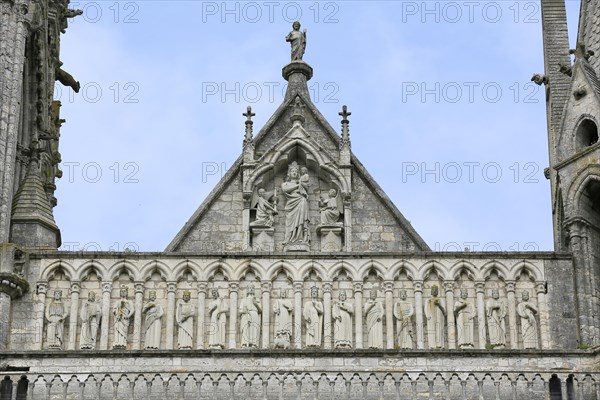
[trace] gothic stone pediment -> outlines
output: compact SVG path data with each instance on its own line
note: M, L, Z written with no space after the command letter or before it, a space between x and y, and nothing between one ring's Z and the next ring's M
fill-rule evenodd
M312 103L304 80L304 88L290 85L283 103L256 136L252 137L252 111L248 110L243 153L169 245L165 251L178 252L290 251L332 252L339 251L406 251L429 250L428 246L350 151L350 142L347 132L348 122L345 115L346 138L341 138ZM304 169L309 178L306 188L306 203L309 221L303 243L297 246L289 244L286 223L286 196L281 189L293 165ZM276 214L261 218L257 217L259 190L263 188L269 211L276 207ZM321 209L327 202L334 210L326 216L321 215ZM340 211L338 219L335 207Z

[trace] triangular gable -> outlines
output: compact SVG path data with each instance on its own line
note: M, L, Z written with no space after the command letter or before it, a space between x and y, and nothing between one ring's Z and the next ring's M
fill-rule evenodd
M311 101L307 91L300 90L287 97L252 141L253 160L249 166L244 154L240 156L168 246L166 252L199 252L206 251L233 252L258 250L252 243L252 233L247 230L254 211L249 210L251 197L256 197L256 188L243 184L252 174L248 171L253 169L254 176L262 170L271 169L268 180L281 182L287 164L281 166L297 153L306 153L304 163L310 163L312 158L318 158L320 164L311 169L312 181L311 191L321 193L333 187L341 191L343 185L348 198L344 213L338 224L344 224L343 250L356 252L381 251L417 251L430 250L427 245L354 155L350 154L347 165L340 165L340 137ZM285 226L283 213L279 213L275 220L272 233L274 245L268 250L281 251ZM294 102L301 102L303 107L302 132L306 132L306 138L301 138L297 132L293 138L289 134L294 129L293 114ZM311 193L311 230L319 224L318 194ZM348 175L347 184L332 183L328 185L328 171L338 171L337 175ZM313 232L313 240L309 251L325 251L319 245L317 236L323 232ZM276 152L292 147L295 152L287 158ZM283 210L285 199L278 206ZM271 189L278 186L271 182Z
M595 72L593 68L585 58L581 57L575 60L572 69L572 78L569 96L564 108L562 117L560 133L563 132L559 138L557 148L559 156L559 161L563 161L568 158L574 156L577 151L575 144L575 131L582 118L591 118L598 120L600 115L591 115L590 111L600 109L600 80Z

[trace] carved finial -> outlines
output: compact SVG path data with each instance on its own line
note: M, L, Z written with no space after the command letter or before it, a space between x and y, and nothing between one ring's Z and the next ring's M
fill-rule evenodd
M297 120L300 124L305 122L304 111L305 106L302 101L301 102L300 96L296 96L294 103L290 106L293 108L293 113L291 117L291 120L294 124Z
M548 79L546 75L539 73L535 73L531 79L533 82L540 86L543 84L548 84Z
M346 146L350 147L349 128L349 122L348 118L351 114L351 112L348 112L346 104L342 106L342 112L338 113L342 118L341 124L342 126L342 131L341 138L340 147Z
M586 47L584 43L578 41L576 49L573 49L569 50L569 54L574 54L577 60L583 58L588 61L590 57L595 55L595 53L594 52L590 50L586 50Z
M252 117L256 115L255 113L252 113L252 109L250 105L249 107L248 105L246 113L241 114L247 118L245 122L246 128L245 130L244 145L245 146L252 142L253 136L253 124Z

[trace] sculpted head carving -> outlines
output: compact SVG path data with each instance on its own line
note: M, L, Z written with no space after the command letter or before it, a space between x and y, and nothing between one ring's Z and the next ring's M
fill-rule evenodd
M285 289L281 289L280 292L280 297L283 299L287 298L287 290Z
M493 299L498 300L499 298L499 293L498 289L493 289L492 292L492 297Z
M330 189L328 193L330 198L335 198L337 196L337 192L336 189L332 189L334 188Z
M341 301L345 301L347 299L346 292L343 290L341 290L339 294L339 298Z
M315 299L318 297L318 288L315 286L314 285L311 289L311 296L314 300Z
M301 25L299 21L294 21L292 26L293 28L293 30L298 31L301 27Z
M377 296L377 291L374 289L370 291L370 299L372 300L376 300Z
M88 294L88 301L91 302L95 302L96 294L94 291L90 291Z
M124 285L122 285L120 289L120 297L126 299L128 296L128 290L126 286Z
M258 189L258 196L260 197L264 197L265 191L263 188L259 188L261 189Z
M400 293L400 299L403 300L403 301L407 299L407 294L406 290L401 290Z
M468 293L467 289L460 289L460 296L462 299L466 299L468 297Z
M62 291L60 290L55 290L54 293L54 300L59 301L61 300L62 296Z
M149 293L149 300L151 301L155 301L156 299L156 291L152 290Z
M522 292L522 297L523 301L529 301L529 292L525 290L525 291Z
M191 292L189 291L184 291L183 294L183 299L185 302L189 302L191 298Z
M255 296L255 290L254 286L249 286L247 290L247 296Z
M433 297L437 297L439 294L439 289L437 285L433 285L431 288L431 294Z
M219 293L217 289L212 289L212 297L215 299L219 298Z
M296 161L293 161L288 167L288 174L287 176L288 180L293 180L298 179L299 175L299 169L298 165Z

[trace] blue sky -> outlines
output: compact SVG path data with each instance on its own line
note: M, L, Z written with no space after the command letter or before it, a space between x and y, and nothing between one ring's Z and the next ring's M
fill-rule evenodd
M340 128L340 107L348 104L353 151L433 250L455 250L469 246L475 250L552 250L552 235L549 184L542 175L548 161L544 91L530 82L533 72L544 72L540 7L537 1L461 2L357 1L323 2L72 1L72 8L83 8L84 14L73 21L62 40L61 58L65 67L84 86L78 95L58 86L55 95L63 102L61 140L63 178L58 181L56 220L62 231L63 249L119 250L128 245L142 251L163 250L242 151L245 106L253 106L256 133L283 100L284 82L280 70L289 60L289 45L284 39L297 16L309 33L305 59L316 71L310 85L314 102L336 130ZM567 1L571 45L575 40L580 1Z

